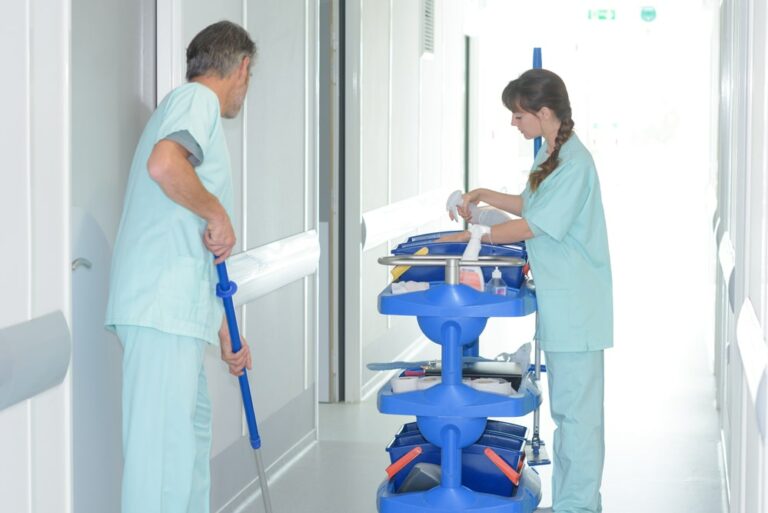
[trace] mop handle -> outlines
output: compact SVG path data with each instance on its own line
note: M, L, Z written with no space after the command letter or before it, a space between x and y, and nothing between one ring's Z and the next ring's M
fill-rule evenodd
M542 69L542 54L541 47L534 47L533 52L533 69ZM534 160L538 153L540 148L542 144L542 137L536 137L534 140Z
M232 296L237 292L237 287L235 283L229 279L225 262L222 262L216 265L219 279L219 282L216 288L216 295L222 299L226 316L233 353L237 353L241 348L240 336ZM246 369L243 369L242 375L238 378L250 436L250 443L253 449L259 449L261 445L261 441L258 431Z

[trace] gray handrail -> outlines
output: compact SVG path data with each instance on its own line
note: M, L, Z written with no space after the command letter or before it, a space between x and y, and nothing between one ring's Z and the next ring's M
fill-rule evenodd
M13 405L33 397L61 383L68 369L71 356L71 342L69 326L61 311L57 311L11 326L0 328L0 411Z
M525 265L525 260L517 257L480 256L477 260L464 260L461 255L397 255L393 256L379 257L378 262L383 265L422 266L445 266L445 283L454 285L459 283L459 268L471 266L476 267L521 267Z

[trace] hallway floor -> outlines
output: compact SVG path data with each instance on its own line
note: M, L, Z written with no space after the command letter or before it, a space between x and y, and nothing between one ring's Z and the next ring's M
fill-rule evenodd
M626 343L621 351L613 349L607 352L606 435L607 456L603 484L603 503L605 513L725 513L717 420L714 404L714 383L706 361L705 352L681 345L670 351L670 363L661 362L663 337L650 338L641 344L641 329L636 343ZM275 513L374 513L376 492L389 462L384 448L400 426L412 418L378 414L374 397L359 404L323 404L320 408L320 441L302 458L275 481L270 488ZM550 467L538 467L543 485L542 507L551 505L549 487ZM544 441L552 441L552 427L545 405L542 430ZM532 419L531 415L521 419L509 419L530 427ZM262 513L264 507L258 502L245 511ZM489 356L494 345L486 337L483 341Z

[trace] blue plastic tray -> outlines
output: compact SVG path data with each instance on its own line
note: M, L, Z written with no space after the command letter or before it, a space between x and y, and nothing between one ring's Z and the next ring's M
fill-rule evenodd
M503 496L476 492L464 487L457 489L448 489L439 487L423 492L404 493L398 494L392 480L384 480L377 491L377 510L381 513L442 513L460 511L471 513L532 513L540 502L541 498L541 484L539 476L534 469L526 466L523 470L520 485L514 489L514 493L509 496Z
M429 255L462 255L466 247L466 243L440 242L433 242L440 237L454 232L440 232L412 237L392 250L392 255L404 255L413 254L424 246L429 249ZM424 267L412 267L400 276L399 281L408 281L431 282L444 280L445 271L443 266L426 266ZM527 261L527 254L524 243L501 245L481 244L480 256L516 257ZM500 267L503 279L509 287L520 288L524 278L521 267ZM491 280L492 267L482 267L485 282Z

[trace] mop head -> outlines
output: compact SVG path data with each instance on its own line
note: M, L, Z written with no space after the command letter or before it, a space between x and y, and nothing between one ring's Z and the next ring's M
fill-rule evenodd
M395 266L390 272L392 276L392 281L394 282L398 281L403 274L409 270L411 266L404 265ZM428 247L423 247L414 253L414 255L419 256L427 255L429 251Z

